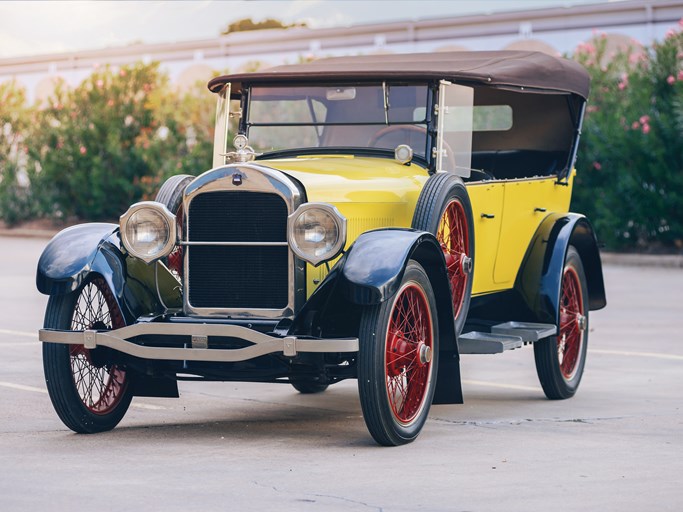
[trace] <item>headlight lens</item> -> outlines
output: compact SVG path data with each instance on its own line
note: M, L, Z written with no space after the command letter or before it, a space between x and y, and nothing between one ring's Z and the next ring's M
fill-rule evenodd
M322 203L308 203L299 207L288 219L288 230L290 246L296 255L316 266L323 262L334 258L340 253L346 243L346 220L334 206Z
M176 226L175 217L162 203L146 201L131 206L127 212L120 218L120 230L123 243L125 247L131 255L144 261L150 263L166 256L172 251L176 241Z

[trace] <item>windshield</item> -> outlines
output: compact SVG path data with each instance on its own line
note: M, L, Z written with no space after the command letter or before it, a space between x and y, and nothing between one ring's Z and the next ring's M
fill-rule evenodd
M377 84L373 85L351 85L272 87L250 87L246 124L250 143L257 152L268 152L308 148L375 148L393 151L400 144L409 144L416 156L426 157L427 148L427 119L428 85L407 85Z

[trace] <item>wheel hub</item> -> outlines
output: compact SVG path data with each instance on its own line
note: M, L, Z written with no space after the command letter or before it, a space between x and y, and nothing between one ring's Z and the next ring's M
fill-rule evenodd
M418 349L418 361L420 366L424 366L430 363L432 359L432 349L427 345L423 342L420 342Z
M467 275L471 274L472 270L472 259L465 254L461 254L460 262L461 268L463 274Z
M587 325L587 320L586 316L579 314L577 314L576 319L577 324L580 330L583 331L586 329Z

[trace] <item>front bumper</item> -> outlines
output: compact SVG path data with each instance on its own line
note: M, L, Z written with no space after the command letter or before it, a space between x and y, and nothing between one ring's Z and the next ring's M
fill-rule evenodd
M198 324L140 323L114 330L106 331L89 330L74 331L47 329L39 329L39 340L43 342L82 345L88 349L107 347L138 358L154 360L201 361L210 362L239 362L270 354L278 354L287 357L294 357L299 353L326 353L357 352L359 348L359 338L322 339L316 338L301 338L294 336L276 337L236 325ZM187 336L189 348L147 346L129 340L145 336ZM209 336L238 338L252 344L243 348L223 349L209 348Z

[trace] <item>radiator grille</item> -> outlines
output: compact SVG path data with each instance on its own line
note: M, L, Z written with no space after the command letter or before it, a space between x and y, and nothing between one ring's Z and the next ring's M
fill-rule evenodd
M288 301L289 250L287 246L234 246L190 245L188 251L189 303L195 308L280 309L287 307ZM194 198L190 204L188 215L188 238L190 242L286 242L287 205L280 196L270 193L238 191L207 192Z

